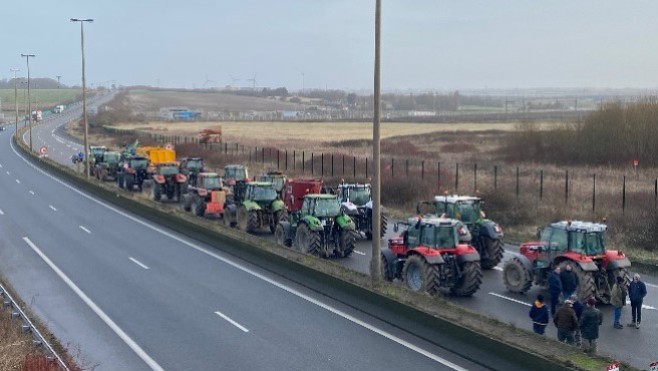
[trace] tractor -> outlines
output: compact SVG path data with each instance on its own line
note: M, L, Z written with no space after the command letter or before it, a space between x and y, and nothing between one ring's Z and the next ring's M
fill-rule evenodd
M180 172L185 175L188 179L188 185L196 185L196 181L198 173L204 172L204 168L203 159L200 157L186 157L180 160Z
M222 181L217 173L207 172L201 172L196 175L196 181L194 185L188 185L186 194L183 194L183 207L185 211L191 211L197 216L202 217L208 215L225 217L224 212L226 193L222 188Z
M370 184L352 184L341 182L338 186L338 196L345 213L349 215L355 222L357 232L364 235L368 240L372 240L373 234L373 205L371 193L371 188ZM381 211L381 237L384 237L387 229L387 219L382 206Z
M279 171L270 171L264 174L263 174L258 177L258 181L264 182L268 182L272 183L275 189L280 196L282 196L283 192L287 179L286 175Z
M297 178L295 179L287 179L282 193L282 197L288 213L299 211L303 204L305 194L317 194L321 193L323 183L321 179L305 178Z
M246 189L246 185L249 181L248 168L243 165L234 165L226 165L224 169L224 175L223 177L224 187L231 190L231 194L229 198L230 203L240 204L244 198Z
M605 233L607 229L606 224L580 221L559 221L548 225L538 231L539 241L527 242L520 245L520 251L506 262L503 269L503 275L504 283L508 290L517 293L525 293L530 289L533 283L542 286L547 286L547 279L549 272L559 266L563 271L568 264L580 279L576 295L582 300L592 297L603 303L610 303L611 289L617 277L622 277L628 285L629 279L627 269L632 264L621 250L607 250L605 244Z
M381 270L383 278L388 281L392 281L397 278L403 281L413 291L435 294L442 289L448 289L455 296L471 296L479 289L482 279L482 270L480 264L480 256L476 248L468 243L471 237L467 227L457 219L427 217L410 218L407 222L395 224L394 229L398 230L398 224L406 224L408 228L400 236L390 239L387 249L382 249L381 258Z
M116 179L117 173L119 169L120 165L120 160L121 156L119 152L107 151L103 153L100 161L96 161L94 165L93 172L97 179L105 181L109 178Z
M155 164L153 174L151 175L154 183L152 193L152 197L154 201L161 201L162 196L165 195L170 200L177 199L175 200L180 201L182 192L186 187L187 177L179 171L179 162L162 162Z
M238 229L245 231L249 233L253 233L260 229L268 228L273 234L279 221L287 219L286 209L273 184L268 182L252 182L247 185L244 199L240 205L229 205L228 208L232 217L236 220ZM225 223L229 222L229 218L226 218Z
M452 195L446 195L444 196L436 196L433 202L422 202L417 205L417 213L422 214L429 205L430 214L452 218L459 220L467 226L472 236L471 244L476 247L480 255L480 263L483 270L492 269L498 265L502 259L504 251L503 236L503 229L495 222L485 218L485 214L482 210L483 201L477 197Z
M332 256L339 257L348 257L354 250L356 238L356 233L354 224L350 217L342 212L339 200L335 195L321 194L306 194L303 199L303 203L299 211L291 213L288 220L279 222L275 231L275 241L281 245L291 247L300 252L312 254L327 258Z
M147 172L149 161L146 157L136 156L129 156L124 158L120 165L116 178L119 187L124 188L132 192L136 185L141 193L143 184L148 177L148 172Z
M98 163L102 162L103 156L106 151L107 151L107 147L105 146L89 146L89 152L91 157L94 161L94 163Z

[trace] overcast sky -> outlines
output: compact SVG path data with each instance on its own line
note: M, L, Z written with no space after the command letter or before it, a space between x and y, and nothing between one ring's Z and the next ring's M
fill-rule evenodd
M374 0L187 0L121 0L103 1L81 0L20 0L2 3L0 27L0 78L10 77L9 68L19 67L25 75L25 60L20 58L20 53L33 53L38 56L31 62L31 76L50 77L61 75L63 84L80 84L80 44L79 25L70 23L68 18L95 18L95 23L85 25L88 83L97 83L114 80L121 85L141 84L166 87L222 87L226 85L251 86L254 74L258 86L276 87L285 86L290 90L308 88L372 89L374 57ZM383 0L382 89L436 89L569 87L658 88L658 1L563 0L541 1L515 0L500 1L482 0Z

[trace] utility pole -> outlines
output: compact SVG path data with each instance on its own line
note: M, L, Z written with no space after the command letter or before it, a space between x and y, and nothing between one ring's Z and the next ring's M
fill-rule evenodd
M27 73L28 79L27 83L28 91L28 105L29 127L29 143L30 151L34 150L33 149L32 142L32 116L31 111L30 88L30 79L29 58L31 57L35 57L35 55L33 54L21 54L21 57L25 57L26 58L27 68Z
M56 77L58 82L58 88L59 90L61 86L60 81L62 76L61 75L57 75Z
M17 69L13 68L9 70L14 73L14 80L15 100L15 140L18 141L18 113L17 94L17 78L16 73L20 71L20 69Z
M85 66L84 39L84 30L83 26L85 22L93 22L93 19L81 19L71 18L70 21L73 22L80 22L81 42L82 66L82 82L83 104L83 117L84 133L85 173L85 177L89 179L90 165L89 161L88 132L88 126L86 108L86 89Z
M373 286L379 286L381 282L381 254L380 250L381 236L381 174L380 151L380 65L381 25L381 0L376 0L375 21L375 57L374 80L374 109L373 132L373 163L374 171L373 188L372 235L372 253L370 271Z

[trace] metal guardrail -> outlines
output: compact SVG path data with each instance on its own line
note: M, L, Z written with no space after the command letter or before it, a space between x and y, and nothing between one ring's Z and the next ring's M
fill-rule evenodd
M55 351L51 345L44 337L17 303L11 296L7 290L0 283L0 296L3 300L3 308L10 307L14 310L11 314L11 318L21 318L23 322L21 328L23 332L31 332L33 339L33 345L37 347L42 347L48 360L57 362L61 370L70 371L70 370L59 354Z

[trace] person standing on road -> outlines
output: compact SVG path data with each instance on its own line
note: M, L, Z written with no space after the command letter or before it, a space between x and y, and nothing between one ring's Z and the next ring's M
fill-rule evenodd
M560 267L555 267L554 271L550 272L547 279L549 291L551 297L550 310L551 316L555 316L557 306L559 302L562 291L562 285L560 277Z
M573 308L577 318L579 324L583 311L583 306L576 295L572 295L570 298L573 304L572 307ZM581 330L579 325L575 330L574 335L575 345L578 347L582 347Z
M599 327L602 323L602 314L595 306L596 300L592 298L587 299L587 304L579 320L579 325L584 341L583 345L585 353L596 354L597 350L597 340L599 336Z
M571 264L567 264L564 270L560 272L560 278L562 286L562 293L565 300L571 297L575 293L577 289L579 284L579 280L577 274L573 270Z
M628 290L628 295L630 300L632 313L632 322L627 326L633 326L637 329L641 328L640 327L641 317L641 309L643 302L643 298L647 295L646 286L640 279L640 275L636 273L633 277L633 281L630 283Z
M625 304L627 292L624 284L624 280L622 277L618 276L614 285L611 291L611 298L610 303L613 307L614 313L614 322L613 326L617 329L624 329L620 322L621 318L622 309Z
M533 331L538 334L544 335L546 327L549 322L549 315L547 306L544 303L544 295L539 294L530 310L529 315L533 322Z
M573 304L570 299L567 299L562 307L557 312L554 318L554 323L558 330L557 337L558 341L562 342L566 341L567 344L574 345L574 334L578 326L578 322L575 311L572 307Z

